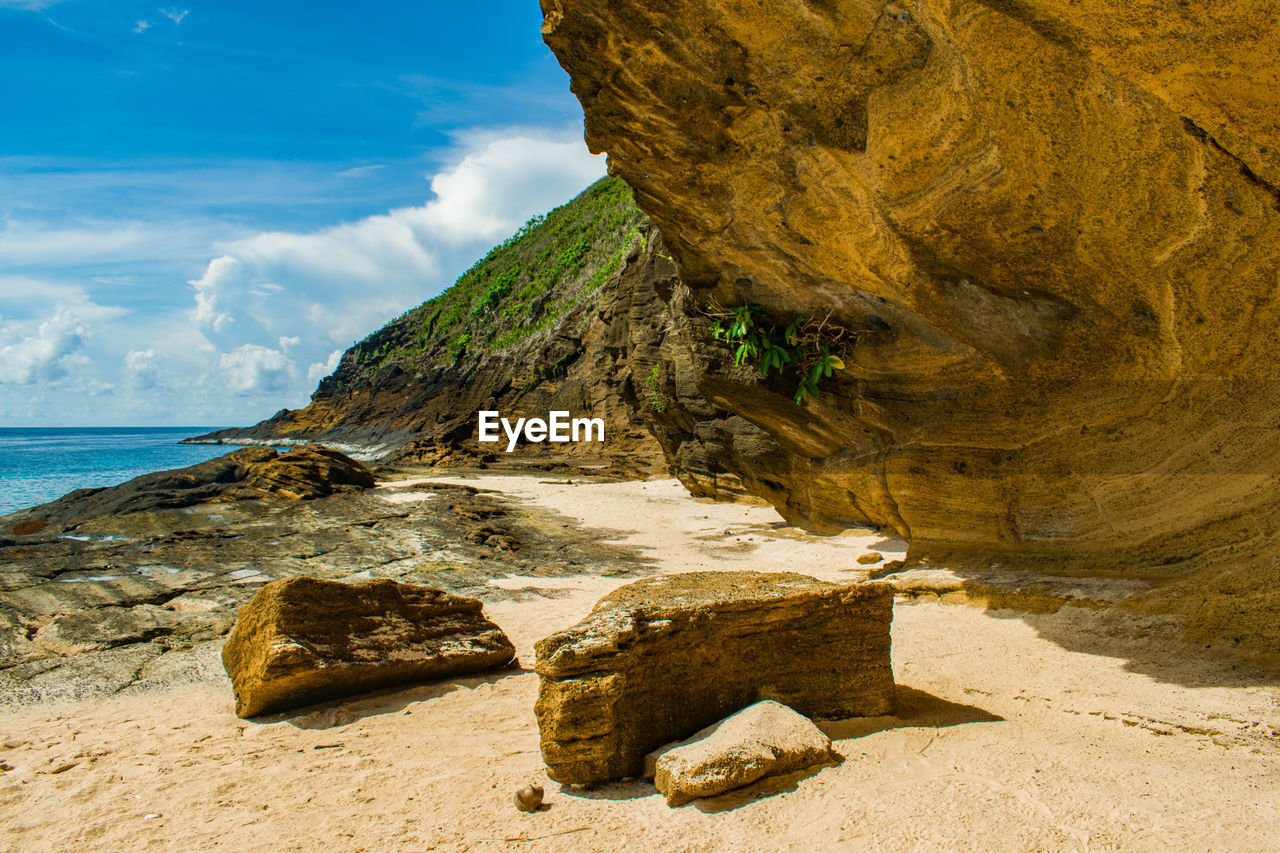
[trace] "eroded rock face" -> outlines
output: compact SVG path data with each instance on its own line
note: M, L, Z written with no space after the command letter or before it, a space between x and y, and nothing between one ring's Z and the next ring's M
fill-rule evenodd
M536 707L543 756L552 780L585 785L642 773L645 755L659 746L687 736L754 702L771 698L809 716L845 718L891 713L895 691L889 657L893 591L885 584L835 584L792 573L702 572L640 580L607 595L581 623L538 642L536 669L542 680Z
M646 758L646 776L652 776L656 787L673 807L697 798L713 796L750 784L762 778L795 772L833 759L830 738L810 720L779 703L767 700L747 707L684 741L665 748Z
M671 404L655 421L664 448L696 490L716 492L719 473L772 501L787 518L822 530L872 521L909 537L916 553L962 551L1156 566L1275 529L1279 442L1280 248L1277 30L1267 10L1241 1L1215 4L961 0L950 2L674 0L670 3L543 0L544 38L567 70L585 111L587 141L633 187L638 203L658 224L690 287L681 314L651 353L670 376ZM789 401L794 382L745 376L710 339L696 309L711 295L726 304L756 301L780 324L799 314L824 317L858 335L847 368L803 409Z
M237 716L247 718L400 684L500 669L514 660L515 648L500 628L482 616L482 602L436 589L384 579L348 583L301 577L269 582L241 611L222 651L222 660L234 686Z

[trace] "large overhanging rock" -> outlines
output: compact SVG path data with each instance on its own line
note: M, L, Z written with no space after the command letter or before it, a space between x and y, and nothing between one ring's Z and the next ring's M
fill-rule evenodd
M536 669L542 680L536 707L544 759L553 780L587 785L642 773L645 756L657 747L685 737L754 702L770 698L810 717L840 718L886 714L893 709L894 685L889 658L893 594L888 584L835 584L792 573L701 572L647 579L624 586L600 601L590 615L573 627L538 642Z
M267 583L241 611L221 653L224 666L234 685L237 715L246 718L395 685L499 669L514 660L514 647L501 629L483 616L481 602L435 589L384 579L347 583L300 577Z
M782 0L764 4L722 0L623 1L543 0L545 39L569 73L586 115L586 140L631 184L692 286L670 406L659 420L659 437L675 462L699 458L766 496L791 520L827 529L871 521L908 535L916 552L951 550L1155 566L1275 529L1280 494L1280 358L1280 117L1280 33L1266 8L1245 2L986 0ZM695 309L712 294L726 304L756 301L780 324L799 314L824 317L860 335L847 366L803 409L789 401L794 383L752 380L726 365Z

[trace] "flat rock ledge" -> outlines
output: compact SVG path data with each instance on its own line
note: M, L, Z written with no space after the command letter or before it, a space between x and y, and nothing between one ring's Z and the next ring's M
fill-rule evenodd
M396 685L501 669L514 660L515 647L499 627L484 617L481 602L428 587L381 579L348 583L299 577L270 582L240 611L222 652L223 664L234 685L237 716L248 718Z
M751 704L770 698L810 717L841 718L889 714L893 711L894 685L890 663L891 585L880 583L837 584L794 573L700 572L640 580L604 597L582 622L538 642L536 670L542 679L536 709L541 734L541 750L550 778L568 784L593 784L642 774L645 756L658 747L686 737Z
M752 705L701 731L685 741L662 748L645 758L645 775L654 779L655 786L671 806L679 806L698 798L714 796L752 783L762 778L795 772L834 760L830 738L809 719L780 703L767 700Z

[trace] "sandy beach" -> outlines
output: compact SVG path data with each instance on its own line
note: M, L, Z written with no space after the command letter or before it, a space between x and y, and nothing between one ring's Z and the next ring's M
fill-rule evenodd
M1280 850L1280 704L1274 682L1166 648L1158 679L1122 657L1064 647L1047 637L1107 631L1084 606L1035 616L916 597L895 606L892 653L900 707L896 716L822 723L843 762L672 809L649 783L634 780L585 791L560 787L544 775L533 708L539 678L531 671L534 641L581 618L599 597L629 580L587 572L574 577L498 577L492 585L532 594L487 602L486 611L515 641L524 669L391 691L250 722L235 717L226 678L73 704L33 706L0 716L0 848L7 850L621 850L1259 850ZM865 530L821 538L785 526L769 507L692 500L675 481L579 483L512 476L450 478L562 514L642 554L661 572L744 569L801 572L825 579L858 579L867 573L855 558L869 551L901 559L906 544ZM533 815L516 811L511 791L528 781L547 786L547 807ZM382 486L387 503L420 500L413 480ZM1125 643L1141 649L1144 627L1136 620Z

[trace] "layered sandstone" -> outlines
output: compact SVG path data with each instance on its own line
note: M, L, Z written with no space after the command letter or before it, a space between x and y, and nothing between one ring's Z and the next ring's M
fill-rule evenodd
M678 315L647 351L667 380L669 406L650 420L684 480L701 493L716 493L722 477L768 498L788 518L821 530L871 522L909 536L917 554L964 552L1150 567L1199 555L1236 540L1274 533L1280 464L1280 302L1280 133L1277 129L1277 31L1266 9L1240 1L1215 4L958 0L951 2L677 0L666 4L543 0L545 39L566 69L586 114L586 139L633 188L637 201L661 229L691 291L671 290ZM698 309L712 296L725 304L758 303L781 325L798 314L825 317L858 341L819 399L797 407L789 378L763 380L729 364L724 346L712 342Z
M344 582L298 577L268 583L240 610L222 651L222 659L234 689L237 715L246 718L395 685L499 669L514 660L515 648L500 628L484 617L481 601L432 588L385 579Z
M536 706L543 756L552 780L586 785L642 773L645 756L657 747L685 737L756 701L772 699L808 716L840 718L886 714L893 710L894 686L889 654L893 593L887 584L835 584L792 573L697 572L636 581L603 598L582 622L540 641L536 647L541 686Z

